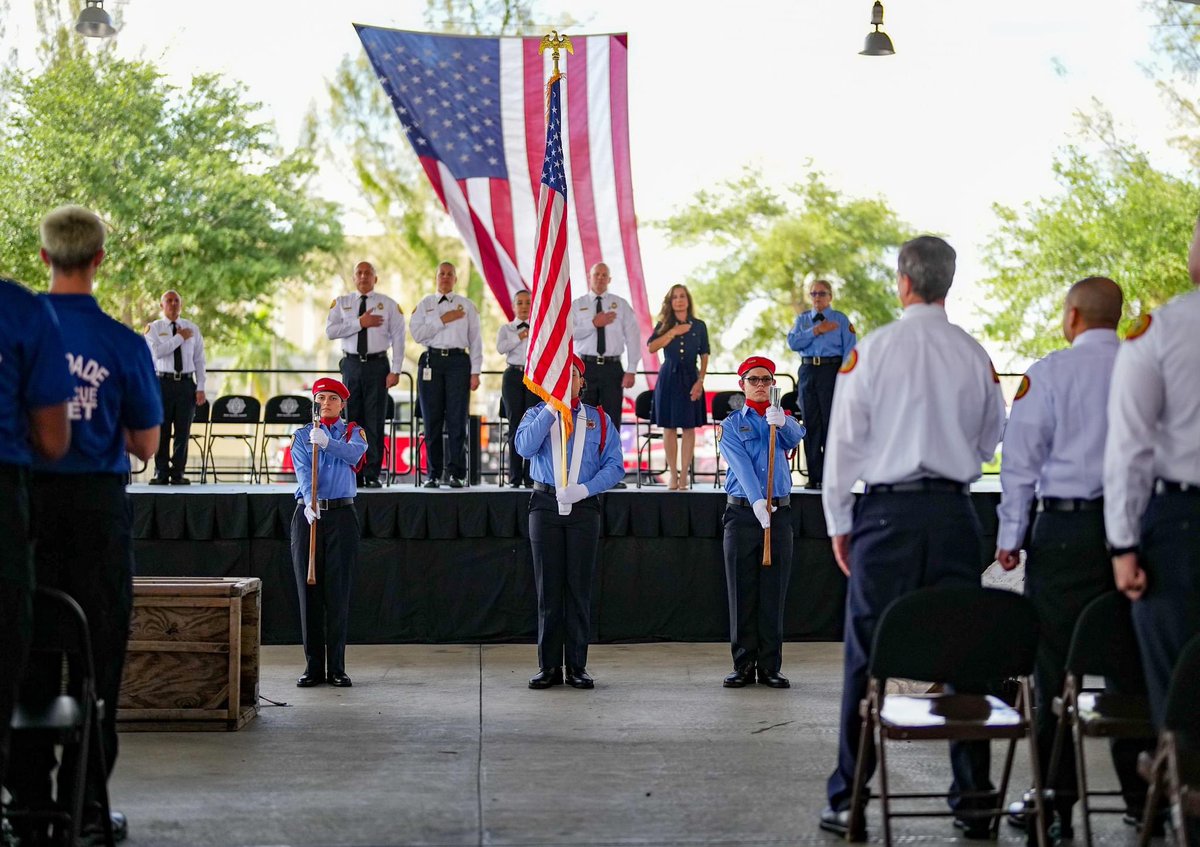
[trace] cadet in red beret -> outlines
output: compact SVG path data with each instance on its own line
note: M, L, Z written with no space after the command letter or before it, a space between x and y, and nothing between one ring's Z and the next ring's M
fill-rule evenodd
M313 383L312 392L319 420L298 429L293 437L291 455L297 479L296 506L291 523L291 555L298 589L306 667L296 684L302 688L324 683L347 688L353 684L345 672L345 648L348 624L349 592L356 563L360 528L355 506L356 473L364 462L368 444L364 430L340 416L351 393L341 381L324 377ZM316 585L307 585L310 525L317 523ZM313 450L319 450L317 501L312 500Z
M724 679L724 687L737 688L757 682L776 688L789 688L789 680L780 674L784 603L792 564L793 536L790 505L791 475L786 453L800 444L806 429L779 407L769 405L770 389L774 383L775 363L764 357L756 356L747 359L737 368L746 401L742 409L730 413L723 421L719 433L720 449L729 466L725 481L727 504L723 521L723 542L730 615L731 645L734 671ZM769 427L776 427L774 475L769 505L765 493L770 448ZM763 566L764 529L773 522L778 528L771 533L771 566Z

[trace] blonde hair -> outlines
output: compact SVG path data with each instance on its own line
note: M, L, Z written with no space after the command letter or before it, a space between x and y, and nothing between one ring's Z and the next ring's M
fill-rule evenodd
M57 208L45 216L40 225L41 241L53 267L58 270L73 271L87 267L104 248L106 233L104 224L94 212L80 206L68 205Z

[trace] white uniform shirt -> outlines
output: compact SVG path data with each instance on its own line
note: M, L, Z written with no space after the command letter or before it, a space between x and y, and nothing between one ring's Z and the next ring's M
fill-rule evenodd
M625 373L635 373L642 357L642 344L635 313L628 301L610 291L603 295L596 295L589 289L588 293L574 300L572 306L574 318L574 340L575 352L581 356L596 356L599 333L604 332L605 346L604 356L619 359L622 355L626 355ZM617 316L614 322L603 328L597 328L592 322L597 315L596 300L599 296L601 300L602 311L615 312Z
M423 298L418 304L411 320L411 330L414 340L428 348L447 349L465 349L470 355L472 375L478 375L482 368L482 350L479 315L473 303L465 298L453 293L442 295L436 293ZM466 317L444 325L441 320L442 315L456 310L465 312Z
M497 352L505 355L507 365L525 368L528 344L528 334L523 340L518 334L524 329L529 329L529 323L518 318L499 327L496 345ZM526 324L522 328L520 324Z
M380 326L367 328L367 354L391 351L391 370L398 373L403 368L405 341L405 320L403 312L399 305L389 297L374 290L366 296L366 313L377 315L384 319ZM340 340L342 353L358 355L358 334L363 328L358 321L362 295L358 291L337 297L331 304L326 325L326 335L331 340Z
M1025 537L1033 498L1096 499L1103 494L1102 456L1107 428L1107 408L1112 370L1120 343L1114 329L1092 329L1078 335L1070 348L1054 352L1031 366L1022 381L1004 432L1001 472L1003 495L997 511L999 519L998 549L1019 550Z
M966 483L980 477L982 463L991 459L1004 427L1005 411L998 378L986 352L968 333L949 322L944 307L919 303L906 308L900 320L877 330L861 342L844 362L837 377L824 466L823 502L829 535L849 534L853 526L853 486L858 479L870 484L898 483L926 478L942 478Z
M1109 429L1104 454L1105 523L1109 543L1115 547L1132 547L1140 541L1140 523L1156 478L1200 486L1200 290L1177 297L1148 317L1149 325L1139 334L1133 329L1117 354L1108 406Z
M190 329L193 333L192 337L186 340L177 334L172 334L171 321L162 318L154 321L148 325L144 336L150 349L156 372L171 374L175 373L174 354L175 349L181 349L182 361L182 373L194 375L197 392L204 392L206 382L206 371L204 347L202 335L196 324L181 317L175 322L177 329Z

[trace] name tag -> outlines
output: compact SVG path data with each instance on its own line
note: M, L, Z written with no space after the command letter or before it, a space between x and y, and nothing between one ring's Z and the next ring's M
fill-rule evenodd
M432 381L432 369L429 367L425 367L422 371L422 381Z

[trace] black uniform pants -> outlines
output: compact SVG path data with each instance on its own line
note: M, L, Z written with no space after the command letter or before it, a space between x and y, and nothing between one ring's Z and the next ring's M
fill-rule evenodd
M425 444L430 479L438 479L446 469L450 476L462 479L466 478L466 436L468 423L471 365L469 354L462 350L452 350L445 355L435 350L428 350L420 356L418 389L425 431ZM448 457L443 447L443 429L446 434Z
M88 620L97 682L97 696L105 703L101 723L101 739L109 775L113 769L117 755L116 713L132 609L132 577L134 566L131 536L132 513L123 475L34 473L31 486L31 511L37 585L60 589L80 604ZM12 759L22 765L10 771L7 782L17 805L39 807L47 805L51 795L51 773L57 763L54 745L21 738L13 740ZM49 700L59 692L61 668L55 663L40 662L31 658L22 687L22 700ZM89 797L94 798L93 786L89 786Z
M347 640L350 591L357 559L360 530L356 508L349 506L322 511L317 524L316 563L316 585L307 585L310 526L304 514L303 504L299 503L292 517L290 543L293 567L298 592L304 651L306 659L306 673L320 678L345 672L345 649Z
M835 382L839 368L837 364L832 363L819 365L802 365L799 370L799 401L806 431L803 442L810 484L822 483L824 454L831 414Z
M1162 726L1171 674L1185 644L1200 632L1200 497L1193 492L1156 495L1152 498L1143 518L1140 562L1147 576L1147 589L1141 598L1133 604L1133 618L1139 641L1153 717L1156 727Z
M14 705L27 658L32 628L32 591L34 580L30 526L28 470L12 465L0 465L0 538L5 539L0 546L0 784L4 784L9 754L9 729Z
M859 705L866 692L870 650L879 616L893 600L926 586L980 585L981 535L980 522L968 495L932 492L928 493L884 493L863 495L856 503L850 543L851 570L846 605L844 641L844 677L842 691L838 763L826 786L830 807L837 810L849 809L861 727ZM989 777L990 753L988 742L960 742L949 745L954 780L950 789L953 809L993 805L977 798L959 798L958 792L993 790ZM874 744L869 741L866 775L868 780L875 770Z
M538 659L540 668L566 667L582 669L586 666L590 628L591 597L600 528L600 506L598 497L590 497L573 505L571 515L559 515L557 501L552 494L536 491L532 494L529 509L529 533L538 599Z
M1084 512L1040 512L1034 521L1026 564L1025 593L1037 610L1040 628L1035 677L1037 739L1043 782L1047 777L1058 718L1053 712L1051 703L1063 690L1068 652L1076 623L1084 608L1096 598L1115 589L1110 557L1107 552L1102 511ZM1128 811L1140 817L1147 787L1136 773L1137 753L1154 747L1153 738L1140 740L1118 739L1111 741L1112 757ZM1066 816L1077 798L1075 759L1068 735L1062 751L1056 784L1056 807ZM1106 685L1113 691L1137 692L1145 688L1137 668L1130 677L1106 680Z
M728 504L725 510L723 521L723 547L729 606L731 648L734 668L739 670L756 666L761 673L777 673L782 667L781 653L784 607L793 558L793 531L790 505L779 507L772 515L771 550L772 566L764 567L762 563L764 531L751 507Z
M597 363L589 357L584 360L586 384L580 396L582 403L602 407L620 431L624 395L623 382L625 371L619 357L606 357L603 365Z
M163 407L163 423L160 429L160 441L155 457L155 477L181 479L185 473L189 443L190 429L194 418L196 405L196 385L192 375L186 375L177 381L171 376L159 375L159 383Z
M367 439L367 450L364 464L359 475L359 481L379 479L382 462L384 441L384 422L386 413L387 395L386 380L391 368L386 356L360 361L356 354L343 356L340 366L343 381L350 393L347 405L347 419L357 423L365 432Z
M502 382L502 396L509 424L507 444L509 468L508 479L510 483L530 482L529 461L520 456L515 448L515 436L519 425L526 411L538 403L540 399L526 388L523 382L524 370L516 366L508 366L504 372Z

